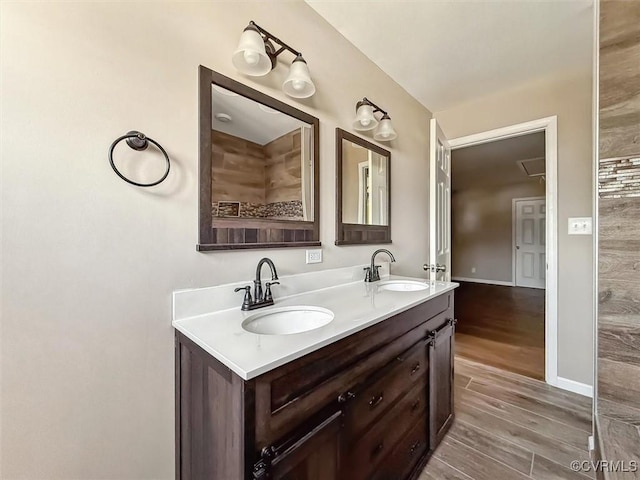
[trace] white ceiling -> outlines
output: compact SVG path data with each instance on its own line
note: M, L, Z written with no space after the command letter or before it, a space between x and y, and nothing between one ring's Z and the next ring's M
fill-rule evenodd
M212 129L247 140L260 145L264 145L282 136L307 124L301 121L216 85L212 85ZM228 115L228 121L224 122L215 117L219 114Z
M593 21L593 0L525 0L475 1L469 0L447 1L425 0L403 1L384 0L352 1L304 0L353 44L432 112L442 111L477 97L519 85L533 79L548 76L567 70L591 69L592 63Z
M520 166L519 161L545 157L545 132L540 132L453 150L451 163L452 171L452 190L457 191L471 188L484 187L496 187L528 182L538 182L540 177L529 177Z

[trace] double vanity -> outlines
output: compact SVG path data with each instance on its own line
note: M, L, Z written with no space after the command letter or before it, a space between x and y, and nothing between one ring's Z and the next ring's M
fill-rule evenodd
M453 301L455 284L438 280L446 278L441 270L432 270L430 283L420 279L389 276L388 267L375 264L376 253L385 253L395 262L392 252L382 249L374 252L369 267L361 266L279 277L274 263L265 257L258 263L254 284L235 284L173 293L173 322L176 332L176 479L250 480L271 479L306 480L400 480L416 478L453 420ZM200 139L199 186L199 251L237 250L297 247L320 247L319 118L202 66L199 70ZM384 147L336 127L335 245L391 245L391 152ZM357 107L357 117L369 110L368 123L355 130L370 132L378 121L372 114L381 114L380 123L389 122L388 114L365 98ZM268 265L272 278L262 282L263 266ZM395 131L391 137L372 136L377 142L395 139ZM309 264L313 253L321 262L321 252L307 251Z
M279 295L270 307L250 309L246 295L241 310L236 288L252 294L242 283L174 293L174 325L176 332L176 479L289 479L294 480L369 479L399 480L416 478L453 420L453 297L456 284L390 276L385 265L378 281L363 282L362 266L278 278L273 267L271 285L277 285ZM266 300L262 285L254 284L251 302Z

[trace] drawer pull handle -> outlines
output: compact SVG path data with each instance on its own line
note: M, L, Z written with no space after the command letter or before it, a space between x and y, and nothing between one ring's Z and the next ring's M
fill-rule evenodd
M417 363L413 368L411 371L411 376L420 370L420 363Z
M411 412L415 412L418 408L420 404L420 401L418 400L416 400L411 407Z
M369 405L371 409L373 409L379 405L383 400L383 393L378 394L380 395L374 396L373 396L369 402Z
M356 394L352 392L348 391L348 392L340 394L337 399L339 404L340 403L346 403L347 401L356 397Z
M384 443L382 442L381 442L371 451L370 458L372 459L379 455L381 451L382 451L384 447Z
M420 441L416 441L411 447L409 453L410 456L413 456L416 451L417 451L421 444L421 442Z

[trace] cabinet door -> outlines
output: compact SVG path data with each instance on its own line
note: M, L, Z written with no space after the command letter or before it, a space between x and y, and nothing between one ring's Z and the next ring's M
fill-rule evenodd
M252 478L256 480L338 480L340 469L340 456L342 429L342 411L337 411L306 431L303 430L274 447L268 447L263 450L261 460L254 466Z
M431 334L429 341L429 403L430 449L435 449L446 433L453 419L454 400L453 393L454 331L455 320L452 319Z

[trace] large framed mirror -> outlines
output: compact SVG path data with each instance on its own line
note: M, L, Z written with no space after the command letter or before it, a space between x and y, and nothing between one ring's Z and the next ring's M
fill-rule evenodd
M317 118L205 67L200 66L199 105L200 158L199 167L199 251L307 246L319 246L319 122Z
M336 204L336 245L365 244L378 244L391 243L391 171L390 167L391 155L389 151L337 127L336 132L336 161L337 165Z

